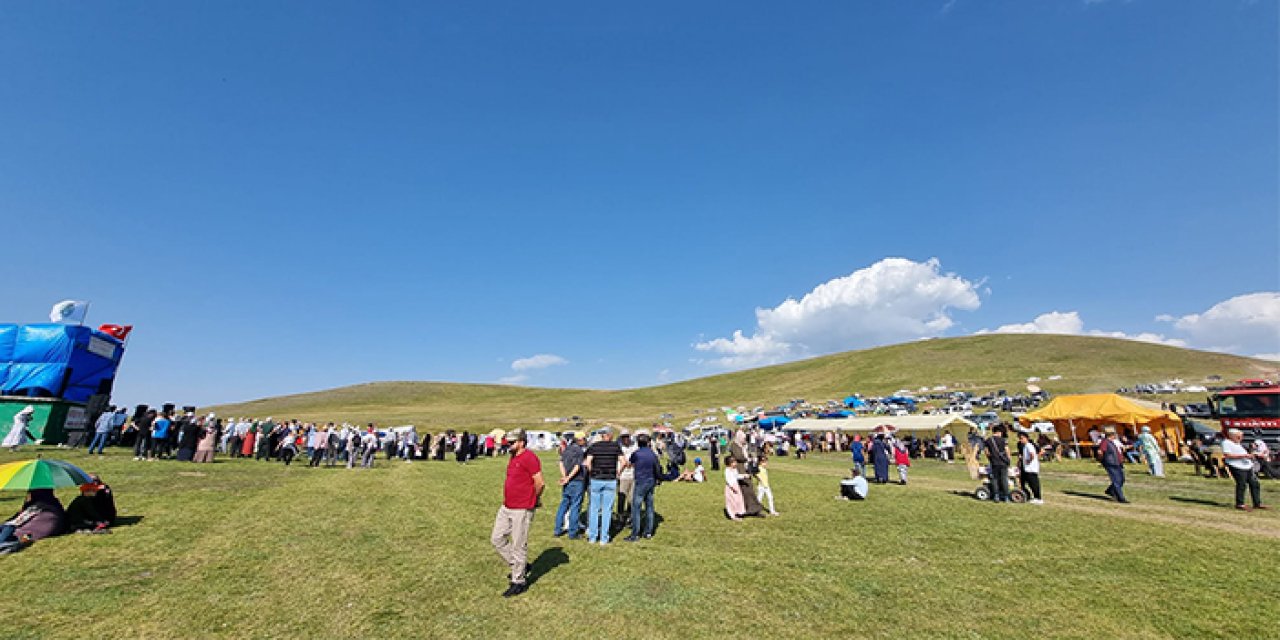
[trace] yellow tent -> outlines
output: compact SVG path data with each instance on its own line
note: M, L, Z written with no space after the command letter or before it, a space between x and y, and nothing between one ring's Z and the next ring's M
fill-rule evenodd
M1171 445L1181 442L1183 431L1181 418L1172 412L1147 408L1115 394L1060 395L1040 409L1021 415L1018 419L1024 426L1037 422L1052 422L1061 440L1069 442L1074 440L1089 443L1087 432L1092 428L1113 425L1120 431L1131 430L1131 435L1136 437L1142 426L1149 426L1154 436L1169 450Z

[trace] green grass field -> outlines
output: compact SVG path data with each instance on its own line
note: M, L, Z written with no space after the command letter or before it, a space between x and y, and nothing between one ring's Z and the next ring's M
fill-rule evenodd
M504 600L505 570L487 537L500 499L504 459L484 459L464 467L451 462L383 462L369 472L223 459L212 465L134 461L124 450L111 450L104 460L46 447L45 457L66 459L102 474L114 489L127 524L108 536L72 535L51 539L0 561L0 612L7 637L448 638L571 637L707 638L720 637L1019 638L1275 638L1280 610L1274 591L1280 512L1239 513L1231 509L1231 482L1191 477L1189 466L1173 465L1162 482L1130 466L1130 506L1098 500L1106 482L1099 468L1086 462L1045 463L1046 506L982 504L964 494L975 488L963 466L917 461L909 486L874 486L866 503L835 501L837 479L847 470L843 454L771 462L780 517L735 523L722 518L722 476L704 485L664 484L656 500L662 520L655 540L601 547L550 536L558 492L549 489L529 542L535 580L528 594ZM0 496L4 516L18 509L20 495ZM1264 499L1276 497L1276 482L1264 481ZM0 463L34 455L0 453Z
M848 393L883 394L904 388L945 385L952 389L1021 391L1031 376L1046 379L1039 385L1053 393L1110 392L1120 387L1175 378L1198 382L1213 374L1229 382L1240 378L1276 376L1280 363L1110 338L1040 335L987 335L924 341L839 354L654 387L616 391L515 387L498 385L421 382L382 382L212 407L219 415L388 424L415 424L431 432L443 428L535 426L545 417L581 416L589 420L648 425L670 411L682 425L695 416L694 411L723 406L773 406L801 396L813 402L844 398Z

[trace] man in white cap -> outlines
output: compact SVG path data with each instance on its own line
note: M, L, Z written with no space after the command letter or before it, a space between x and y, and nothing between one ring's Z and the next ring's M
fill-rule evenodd
M1228 438L1222 442L1223 457L1231 475L1235 482L1235 508L1244 511L1252 510L1245 503L1245 493L1247 488L1253 503L1252 509L1266 510L1261 500L1261 488L1254 462L1254 456L1242 445L1243 431L1232 427L1228 432Z
M510 567L510 584L503 597L512 597L527 591L527 549L528 531L545 486L538 457L527 449L527 439L524 430L518 429L506 434L505 438L510 444L510 454L504 486L504 501L497 514L491 536L491 542L497 552Z
M553 529L553 536L558 537L567 532L569 539L577 539L581 532L580 516L583 499L586 489L587 471L584 467L585 452L582 446L586 438L585 432L577 431L572 436L561 453L559 463L561 476L559 483L562 489L561 501L557 511Z

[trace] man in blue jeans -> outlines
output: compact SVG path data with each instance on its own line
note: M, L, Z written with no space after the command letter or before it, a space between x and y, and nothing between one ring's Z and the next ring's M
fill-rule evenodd
M589 517L587 537L589 544L598 543L603 546L608 544L611 533L612 513L618 485L617 479L620 468L625 468L626 462L621 460L622 452L621 446L613 440L613 429L607 426L602 432L601 439L588 447L584 464L590 475L589 487L590 495Z
M92 455L96 447L100 456L103 455L103 451L113 427L114 415L115 406L110 407L100 415L95 424L95 434L89 446L88 454Z
M586 486L586 472L583 466L585 453L581 445L585 440L585 433L577 431L566 445L560 456L560 464L562 495L555 519L553 535L557 537L564 535L567 529L569 539L577 539L581 533L580 522L580 510ZM570 519L565 527L566 516Z
M636 439L638 449L632 453L629 463L634 470L634 492L631 507L631 515L632 533L625 540L633 543L641 536L647 539L652 538L655 526L655 515L653 503L657 480L661 475L658 457L650 447L650 436L642 432Z
M1120 503L1128 503L1123 490L1123 486L1125 482L1123 446L1119 440L1114 426L1108 426L1104 428L1105 438L1100 441L1099 447L1102 465L1108 474L1110 483L1105 493Z

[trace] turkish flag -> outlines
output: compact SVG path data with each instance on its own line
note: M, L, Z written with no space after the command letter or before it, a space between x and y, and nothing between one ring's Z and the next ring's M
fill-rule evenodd
M132 330L133 326L127 325L103 324L97 329L101 332L113 336L119 340L124 341Z

